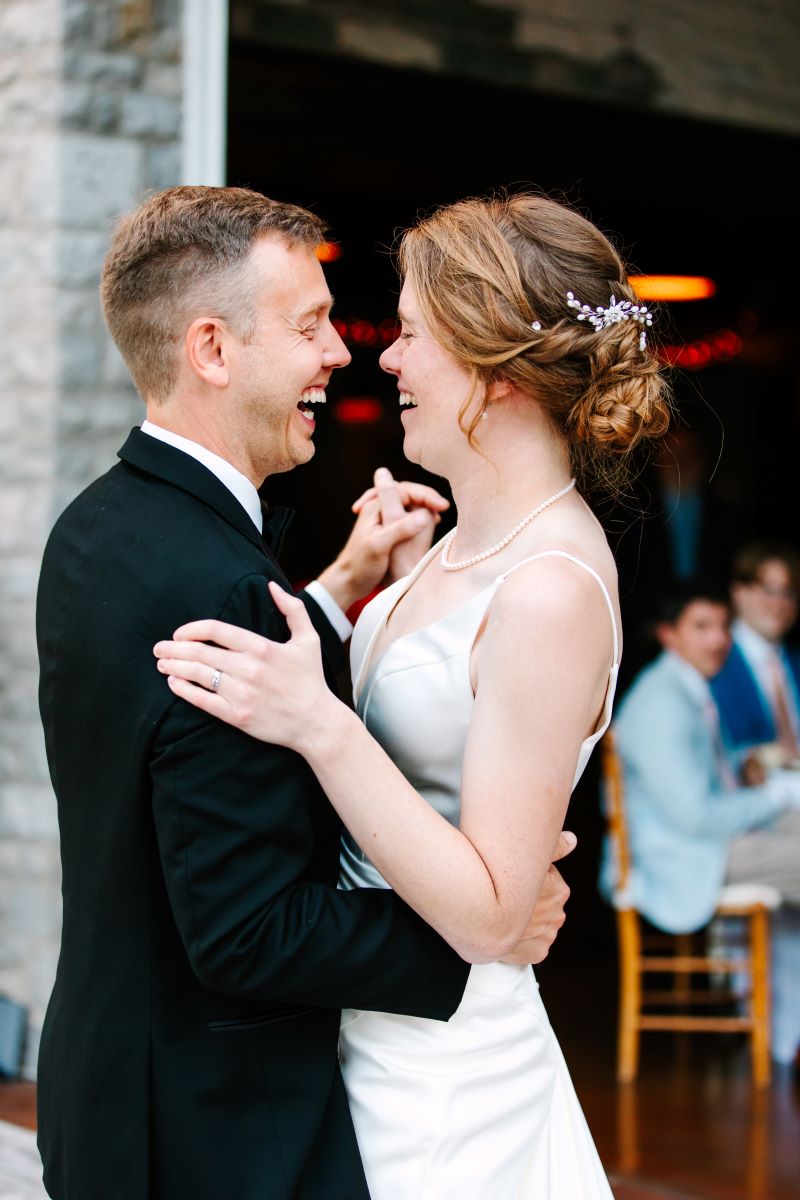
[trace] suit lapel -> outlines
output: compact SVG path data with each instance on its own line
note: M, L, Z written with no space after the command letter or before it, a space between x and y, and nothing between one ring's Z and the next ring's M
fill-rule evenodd
M772 741L776 735L772 714L764 698L759 685L742 651L734 640L727 660L719 674L710 681L711 690L718 707L729 744L734 748Z
M247 512L235 497L216 476L198 461L182 451L143 432L135 427L117 455L122 461L184 490L195 496L213 509L258 548L264 549L261 535Z
M277 582L292 594L296 594L281 568L267 539L262 537L249 515L235 497L215 475L199 462L182 451L143 432L135 427L117 455L126 464L184 490L205 503L259 549L269 562ZM328 681L335 691L335 670L341 666L342 652L338 638L314 601L303 593L300 597L304 602L323 643L323 654ZM265 531L269 531L273 544L280 543L291 518L291 510L275 509L270 519L265 512Z

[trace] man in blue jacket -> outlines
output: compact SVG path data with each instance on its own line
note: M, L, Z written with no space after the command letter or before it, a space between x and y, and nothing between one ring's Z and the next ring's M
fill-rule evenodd
M800 558L791 547L775 542L763 541L748 544L741 549L734 560L731 592L736 616L733 626L733 647L720 672L710 682L721 715L723 734L728 745L737 752L769 744L770 761L787 764L800 762L800 651L787 645L784 640L797 619L800 584Z

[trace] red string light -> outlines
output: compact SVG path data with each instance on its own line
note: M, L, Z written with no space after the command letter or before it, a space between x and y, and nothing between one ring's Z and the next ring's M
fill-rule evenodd
M729 361L741 352L743 343L740 335L728 328L722 328L713 333L684 344L668 344L657 349L656 354L663 362L689 370L699 370L715 363ZM395 318L385 318L376 325L366 319L350 317L345 319L333 318L331 322L348 347L382 349L392 344L397 337L399 330ZM359 409L346 408L345 413L353 412L353 416L337 414L337 418L345 423L370 423L379 419L380 413L371 416L359 415ZM749 331L759 323L756 314L748 312L739 316L743 331ZM360 400L375 398L356 398Z
M730 329L723 328L708 336L683 345L665 345L657 351L658 357L668 364L690 370L698 370L715 363L729 361L741 352L743 344L741 337Z
M373 396L348 396L337 401L334 408L334 417L340 424L355 425L363 425L374 424L380 421L384 409L379 399Z

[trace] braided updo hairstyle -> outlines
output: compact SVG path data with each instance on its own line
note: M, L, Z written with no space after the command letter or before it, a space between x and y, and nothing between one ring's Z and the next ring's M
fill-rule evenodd
M652 352L640 349L641 324L627 319L597 331L567 306L568 291L593 309L610 305L610 297L639 303L617 251L595 225L569 207L544 197L527 193L486 199L468 199L439 209L405 233L399 247L400 272L412 286L428 329L472 377L473 389L493 381L508 381L538 402L569 445L573 470L582 482L616 483L626 475L626 458L639 443L662 436L668 428L670 414L666 381ZM471 400L466 401L459 422L473 445L480 414L476 413L468 428L464 424Z

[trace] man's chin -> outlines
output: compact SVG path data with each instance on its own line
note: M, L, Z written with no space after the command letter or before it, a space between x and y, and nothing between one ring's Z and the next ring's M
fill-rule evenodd
M309 462L313 457L315 453L315 447L313 442L309 441L303 451L295 451L292 458L277 462L272 462L264 473L264 478L279 474L287 473Z
M289 469L306 464L313 458L316 452L316 447L311 435L309 435L302 445L297 451L295 457L295 461Z

